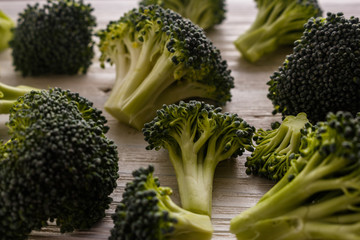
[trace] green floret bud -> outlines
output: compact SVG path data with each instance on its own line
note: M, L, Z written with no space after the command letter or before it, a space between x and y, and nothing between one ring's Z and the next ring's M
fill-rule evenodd
M225 6L225 0L142 0L140 2L140 6L158 5L165 9L171 9L184 17L189 19L195 24L206 30L210 28L223 22L225 18L226 11Z
M283 120L281 124L276 123L271 130L258 129L253 138L256 143L255 149L251 156L247 158L245 165L247 168L246 173L257 175L276 181L280 180L284 176L291 165L300 155L299 151L301 139L303 131L302 130L309 122L305 113L300 113L296 116L288 116Z
M100 38L99 46L101 53L100 59L103 67L107 61L116 66L116 80L109 97L104 106L107 111L121 122L128 124L141 130L145 123L151 121L163 104L171 104L190 98L202 98L211 100L222 106L231 99L230 89L234 87L233 78L230 74L226 61L222 60L219 50L214 47L201 28L171 10L165 10L159 6L155 5L131 10L117 21L109 23L106 29L97 33Z
M115 212L112 216L114 222L114 226L111 232L110 240L123 240L127 239L140 240L186 240L190 239L205 240L210 240L212 235L213 230L209 216L197 214L187 211L176 205L171 199L172 190L167 187L161 187L158 178L153 176L154 168L150 165L147 169L141 168L133 172L133 181L127 183L122 199Z
M211 215L212 191L213 180L215 169L219 162L230 158L240 156L245 150L252 151L252 136L255 129L242 119L235 114L229 113L221 113L221 109L199 101L190 101L189 103L181 102L179 104L165 105L161 109L157 111L157 116L150 122L145 124L143 131L146 140L149 144L146 149L153 149L158 150L162 148L167 149L169 153L169 157L175 170L181 199L182 207L190 211L202 214Z
M68 75L81 74L85 74L91 64L92 59L94 55L93 47L94 43L92 39L93 35L93 30L96 25L96 18L92 15L93 9L90 4L84 4L82 0L59 0L55 1L49 0L41 6L37 3L33 5L28 5L19 15L16 28L14 30L14 39L9 43L12 49L13 63L16 71L20 71L23 76L34 76L52 74L64 74Z
M280 113L284 116L291 115L295 115L301 112L305 112L310 122L314 124L319 121L324 121L328 112L346 111L351 112L353 115L360 111L360 65L358 64L360 57L360 23L358 18L353 17L345 18L342 13L334 14L329 12L326 18L311 18L305 25L305 30L301 38L295 42L293 53L287 56L282 66L270 76L268 98L272 101L274 108L273 114Z
M9 17L2 11L0 9L0 52L8 48L9 46L9 42L13 37L12 28L16 27L15 26L15 24L13 20Z
M302 139L300 147L300 156L289 169L292 174L282 178L270 191L266 193L256 205L240 214L231 220L230 231L235 234L239 240L253 239L252 240L318 239L336 240L341 239L360 239L360 216L358 207L360 203L360 189L359 185L360 167L359 163L360 151L360 116L355 117L350 113L346 112L328 113L326 121L320 122L313 126L307 125L304 131L305 135Z
M47 221L54 222L60 228L60 232L69 232L75 229L88 229L105 216L105 212L112 200L109 196L116 186L118 166L118 156L116 145L104 135L109 129L105 126L106 120L99 110L93 107L91 102L75 93L57 88L47 90L33 91L19 98L10 110L8 125L10 140L1 145L0 164L0 240L17 239L27 239L27 235L33 230L38 230L47 225Z
M322 15L322 11L319 6L316 0L256 0L258 11L258 13L254 21L249 29L235 40L234 44L241 53L243 58L250 62L255 62L265 55L273 52L281 46L288 45L293 45L294 41L298 40L304 31L303 25L312 17L318 17Z

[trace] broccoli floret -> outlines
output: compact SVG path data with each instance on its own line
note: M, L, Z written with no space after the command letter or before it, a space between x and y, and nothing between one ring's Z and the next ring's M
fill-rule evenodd
M291 160L295 160L300 156L299 151L302 134L301 131L304 127L310 125L305 113L300 113L296 116L287 116L280 125L278 122L272 125L272 129L268 130L258 129L253 138L256 143L255 149L251 156L247 158L245 165L247 168L245 173L257 175L276 181L280 180L285 174L291 165Z
M143 131L146 140L149 144L146 149L153 149L157 150L163 148L168 150L170 159L176 174L182 206L183 208L196 213L211 215L212 195L212 188L215 169L219 162L230 158L240 156L246 150L253 151L251 138L255 129L242 119L235 114L229 113L221 113L221 109L199 101L190 101L189 103L181 102L179 104L165 105L161 109L157 111L157 116L150 122L145 124Z
M93 35L93 29L96 25L95 17L92 14L93 9L89 4L85 5L82 0L59 0L55 1L49 0L45 4L41 6L37 3L33 5L28 5L23 12L19 14L16 27L14 30L14 39L9 43L12 49L13 63L16 71L20 71L23 76L33 76L49 74L65 74L69 75L78 74L85 74L91 64L92 59L94 55L93 47L94 43L92 39Z
M231 99L230 89L234 87L234 80L227 67L227 62L221 59L220 51L214 47L212 43L205 35L203 30L178 14L169 9L165 10L159 6L155 5L131 10L118 21L109 23L106 30L99 31L100 42L99 46L102 53L100 58L101 62L108 61L116 65L116 79L110 95L105 105L106 110L121 122L126 123L140 130L146 122L150 121L156 116L156 111L164 104L173 104L185 99L194 98L203 98L212 100L221 106Z
M288 45L293 45L294 41L298 40L301 36L304 30L303 25L312 17L318 17L322 15L322 11L317 2L317 0L255 0L257 4L258 13L254 21L249 29L235 40L234 45L241 53L243 58L250 62L256 62L263 56L272 52L273 52L281 46Z
M133 172L133 181L127 183L121 201L112 217L114 223L114 227L111 232L110 240L124 240L128 239L137 240L187 240L191 239L202 240L210 240L213 232L210 216L193 213L182 208L175 204L170 197L172 190L168 187L161 187L158 178L153 176L154 167L150 165L147 169L141 168Z
M9 17L1 10L0 11L0 51L2 51L8 48L9 46L9 42L13 37L12 29L15 25L14 21Z
M359 180L360 172L359 160L360 152L360 116L355 117L347 112L338 112L337 114L329 113L326 121L318 123L314 126L309 126L304 129L304 135L300 148L300 157L295 161L286 175L267 193L262 198L256 205L235 217L231 221L231 232L236 234L237 238L243 240L250 239L273 240L294 239L325 239L329 240L348 239L360 239L360 216L359 212L360 196Z
M355 114L360 111L360 33L360 26L359 19L354 17L347 19L340 13L336 14L328 13L326 18L311 18L305 26L305 31L303 35L296 43L292 54L286 57L285 61L281 67L270 77L268 98L272 101L274 108L273 113L282 113L283 116L291 115L295 115L301 112L305 112L310 122L315 123L319 121L324 121L328 112L347 111Z
M105 212L112 200L109 196L116 186L118 163L116 144L105 136L109 128L105 125L106 121L100 110L93 107L91 102L75 93L57 88L48 90L32 91L19 98L10 110L9 120L6 124L9 130L9 140L0 147L0 239L26 239L31 230L37 230L47 225L48 220L56 222L62 232L68 232L77 229L87 229L105 216Z
M190 19L194 23L204 29L208 29L223 22L225 18L226 13L225 4L225 0L143 0L140 2L140 6L146 6L156 4L166 9L171 9L186 18Z

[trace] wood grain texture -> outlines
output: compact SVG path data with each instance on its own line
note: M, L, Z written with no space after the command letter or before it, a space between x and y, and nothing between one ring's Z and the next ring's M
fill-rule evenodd
M271 115L272 107L271 102L266 98L267 90L266 83L271 75L282 63L286 55L291 52L291 48L283 48L253 64L245 62L235 48L232 43L240 34L246 30L254 19L256 14L255 2L251 0L227 0L228 9L226 21L208 32L208 36L221 51L224 59L226 59L235 79L235 87L232 91L233 97L232 102L227 104L224 111L237 113L248 122L258 128L268 128L273 121L280 120L280 117ZM162 185L172 187L174 191L173 199L179 204L179 199L175 175L165 151L146 151L142 133L119 123L108 114L104 112L109 122L110 129L108 136L117 143L119 152L119 175L118 186L112 195L114 201L103 220L87 231L77 231L73 233L60 234L57 227L52 225L40 231L33 232L29 238L33 240L46 239L71 240L96 239L100 240L108 238L110 229L113 225L110 215L114 212L115 206L120 200L126 182L131 180L131 172L141 166L154 165ZM234 240L235 236L229 233L229 222L231 218L248 208L256 204L259 198L273 185L267 180L245 175L244 159L250 154L246 153L237 159L229 160L220 163L215 174L213 194L213 207L212 220L215 231L213 239L218 240ZM94 102L95 106L102 109L108 95L107 89L111 88L115 75L113 67L101 69L97 60L100 53L96 52L94 62L87 75L66 77L62 76L42 77L34 78L30 77L24 78L13 70L10 50L0 53L0 81L13 85L25 84L40 88L59 87L75 91ZM137 6L137 0L87 0L95 9L98 24L97 29L104 28L109 21L118 19L123 13ZM344 12L347 17L360 15L360 2L356 0L318 0L324 12ZM0 9L7 13L13 20L17 19L18 13L23 10L26 5L45 1L27 0L0 0ZM0 118L0 137L6 138L6 128L4 124L7 120L7 116L3 114Z

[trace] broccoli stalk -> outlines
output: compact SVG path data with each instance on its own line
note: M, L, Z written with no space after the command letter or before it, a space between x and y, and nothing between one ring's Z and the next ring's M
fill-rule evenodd
M253 207L235 217L231 221L230 231L236 235L238 239L274 239L278 240L287 239L359 239L359 233L360 227L359 223L360 217L358 205L360 204L360 191L359 182L360 170L358 158L360 151L359 141L360 137L360 117L355 118L349 113L338 112L337 114L329 114L326 122L321 122L314 126L308 126L307 133L302 141L299 160L294 162L293 166L288 170L293 172L275 185L276 189L267 194ZM280 188L276 186L280 183Z
M36 91L40 90L29 86L20 85L15 87L2 83L0 83L0 114L4 114L9 113L10 108L11 108L18 98L32 91Z
M235 40L234 44L248 62L256 62L263 56L274 51L282 45L291 45L300 38L304 30L303 26L310 17L314 17L321 16L322 12L316 0L288 0L284 1L274 0L256 0L258 9L258 13L253 23L249 29Z
M135 239L133 240L148 239L162 239L185 240L191 239L204 240L210 240L212 235L213 230L209 216L197 214L183 209L174 203L170 197L172 190L167 187L161 187L158 178L153 176L154 167L150 165L147 169L141 168L133 172L134 181L127 183L121 202L117 207L115 212L112 217L114 223L114 227L111 231L111 235L110 240Z
M164 105L162 109L158 110L157 115L154 120L146 124L143 131L146 140L149 144L146 149L154 149L158 150L161 148L167 149L176 174L181 199L182 207L190 211L202 214L211 215L212 191L213 180L215 169L218 163L231 157L235 157L241 155L245 149L252 151L252 146L251 139L254 129L235 114L225 113L221 114L221 108L217 108L199 101L191 101L188 103L180 102L179 105Z
M0 42L0 52L8 48L9 46L9 42L13 37L12 28L15 27L15 24L13 20L9 17L2 11L0 9L0 37L1 35Z
M150 6L132 10L123 16L119 21L110 23L105 30L99 31L100 42L99 46L102 54L100 60L104 68L104 62L108 61L116 66L116 80L110 95L104 106L106 110L121 122L129 124L137 129L141 129L145 123L151 120L162 105L175 103L181 100L195 97L210 99L222 105L231 99L230 90L233 86L233 79L230 75L226 62L221 59L220 53L205 36L204 31L171 10L165 10L158 6Z
M224 0L143 0L140 2L140 6L146 6L156 4L166 9L171 9L186 18L188 18L194 23L198 25L204 29L208 29L216 25L221 23L225 18L225 13L226 13Z
M273 130L268 130L258 129L253 138L256 142L255 150L247 160L245 164L247 168L246 173L249 174L259 175L266 178L277 181L282 178L290 167L292 160L296 160L299 156L299 152L301 137L301 129L305 127L309 123L305 113L300 113L296 116L287 116L280 125L278 124L273 124Z

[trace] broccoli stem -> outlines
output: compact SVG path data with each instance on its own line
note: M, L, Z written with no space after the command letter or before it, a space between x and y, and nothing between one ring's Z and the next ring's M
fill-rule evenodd
M2 83L0 83L0 114L5 114L9 113L10 108L11 108L18 98L34 90L38 92L39 89L27 86L20 85L15 87Z
M186 16L192 19L192 21L204 29L206 29L212 26L211 24L213 21L214 16L211 11L213 11L213 7L210 5L214 4L211 1L194 0L189 2L186 7L184 16Z
M157 89L152 89L153 85L159 82L160 87L166 81L172 82L168 79L170 74L162 77L162 82L158 74L164 71L171 73L171 68L174 68L174 64L163 54L156 60L156 51L154 53L154 47L156 50L159 37L151 37L150 40L146 41L141 48L141 52L137 51L138 46L128 47L130 53L131 59L137 59L137 62L130 62L129 71L123 79L117 78L110 95L104 106L106 110L121 122L130 123L136 121L136 115L144 111L143 106L150 105L147 101L152 101L162 92L158 85ZM136 123L133 124L141 129L142 125L140 126ZM132 44L124 42L127 45ZM156 66L152 67L153 63ZM153 94L149 93L151 90Z
M321 190L326 190L339 189L339 185L333 185L331 180L318 180L321 179L326 179L326 176L340 169L346 165L346 161L331 154L327 156L323 156L316 152L311 158L305 168L292 181L287 184L285 184L275 192L271 192L271 197L267 196L259 201L257 205L249 209L231 220L231 231L235 234L242 231L258 221L262 219L272 218L286 214L313 195ZM322 188L320 188L318 184L321 184ZM329 185L325 182L328 181Z
M188 122L183 123L182 126L181 135L173 134L174 139L179 143L181 153L175 152L171 146L166 146L169 151L169 156L176 173L181 199L182 207L192 212L211 216L212 194L212 187L215 168L218 162L213 151L214 150L210 145L208 148L207 156L199 156L202 151L202 147L211 136L211 134L216 126L211 121L207 121L206 126L204 124L203 132L196 142L193 141L196 136L191 135L191 131L193 122L198 120L189 118Z
M135 65L131 59L138 59L140 54L140 52L139 48L135 48L130 45L130 47L126 37L123 41L124 42L116 41L115 44L117 45L113 48L117 50L113 51L109 50L108 54L114 63L116 67L116 81L121 81L125 78L128 73L134 71L134 65Z
M237 239L248 240L292 240L315 239L337 240L342 239L353 240L358 239L358 233L360 229L360 223L346 224L336 224L319 221L304 221L298 217L279 217L279 218L263 220L255 224L245 231L237 234Z
M171 239L178 240L198 239L201 240L210 240L212 235L213 228L209 216L194 213L181 208L172 201L169 195L162 195L158 194L157 196L159 200L159 205L160 209L165 210L170 213L170 217L176 218L175 228L173 232L171 232Z
M251 62L255 62L261 58L265 54L272 52L277 49L279 45L287 45L291 44L301 36L303 31L304 20L302 17L303 13L301 11L295 15L296 0L289 7L274 1L270 6L265 6L259 9L258 15L250 29L236 39L234 43L236 47L242 54L244 58Z
M165 6L163 7L167 8L172 9L177 12L181 14L182 16L183 14L184 13L180 12L184 7L184 3L183 5L182 1L176 0L169 0L165 2Z
M164 104L169 104L178 102L181 100L190 99L196 96L206 96L208 89L205 89L204 86L196 82L190 82L192 83L182 84L174 83L168 88L164 91L156 98L155 97L151 100L151 104L149 104L141 109L136 113L134 113L132 123L135 128L140 130L143 126L143 121L148 122L152 120L156 115L156 111L160 109Z

